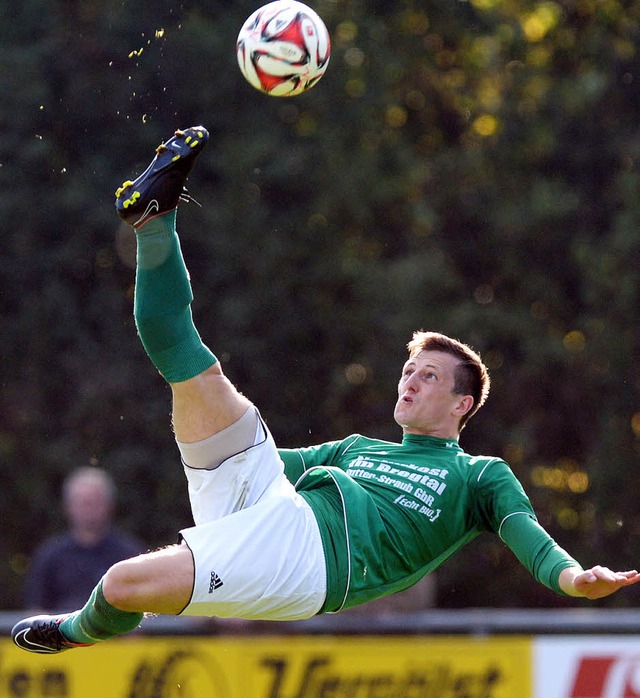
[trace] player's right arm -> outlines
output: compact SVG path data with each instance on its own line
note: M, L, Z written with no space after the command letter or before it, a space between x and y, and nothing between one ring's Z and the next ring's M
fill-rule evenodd
M331 466L336 465L339 458L358 436L353 434L345 439L297 449L277 449L284 464L285 474L288 480L295 485L302 475L312 467L321 466Z

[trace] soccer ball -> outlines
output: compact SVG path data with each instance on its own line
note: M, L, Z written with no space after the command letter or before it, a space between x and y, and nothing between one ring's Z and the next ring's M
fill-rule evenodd
M330 37L323 21L316 12L304 4L295 0L277 0L260 8L250 15L239 32L236 48L238 62L242 73L249 83L262 92L278 97L298 95L312 87L322 77L328 65L330 54Z

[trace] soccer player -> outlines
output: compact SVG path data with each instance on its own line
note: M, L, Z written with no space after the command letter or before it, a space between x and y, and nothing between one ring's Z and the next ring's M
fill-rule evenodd
M116 209L121 218L135 229L138 248L134 313L141 342L154 365L172 388L174 432L184 465L195 526L181 531L178 544L116 563L105 574L81 609L66 614L33 616L18 622L11 633L17 646L33 652L52 653L91 644L131 631L139 625L144 612L282 620L300 619L347 608L410 587L482 532L497 533L538 581L560 594L597 599L640 581L637 571L615 572L599 565L585 570L552 540L538 522L524 490L502 458L468 456L458 444L459 433L487 397L490 377L478 354L461 342L433 332L416 331L408 346L408 358L401 370L394 416L404 435L400 444L353 435L338 441L292 450L279 450L254 404L233 386L193 325L190 305L193 297L175 226L177 203L188 196L183 183L208 140L207 130L200 126L177 131L157 152L148 168L134 181L126 181L116 193Z

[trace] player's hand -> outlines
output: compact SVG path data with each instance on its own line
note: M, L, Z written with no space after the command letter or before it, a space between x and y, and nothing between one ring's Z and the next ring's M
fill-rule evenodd
M635 570L623 572L614 572L605 567L599 566L598 565L579 573L574 576L571 585L574 591L573 595L584 597L593 600L605 597L615 592L624 587L640 582L640 574Z

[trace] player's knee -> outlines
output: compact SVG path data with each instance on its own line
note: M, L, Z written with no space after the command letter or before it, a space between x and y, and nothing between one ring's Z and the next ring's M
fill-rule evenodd
M131 560L124 560L113 565L106 573L103 578L103 594L107 602L116 608L123 610L131 610L129 607L136 596L136 590L140 584L139 575L136 569L136 564Z

